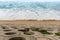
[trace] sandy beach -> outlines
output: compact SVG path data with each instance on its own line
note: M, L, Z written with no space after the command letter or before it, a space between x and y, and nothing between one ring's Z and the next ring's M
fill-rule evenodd
M33 20L0 20L0 24L60 24L60 20L39 20L41 21Z
M60 30L60 20L39 20L38 22L37 20L0 20L0 35L2 35L3 38L0 38L1 40L5 39L5 40L8 40L8 37L10 40L11 38L14 38L14 37L20 37L20 36L26 39L26 40L29 40L32 39L32 40L48 40L51 39L51 40L56 40L56 39L59 40L59 38L56 38L57 36L54 35L54 34L52 34L48 36L48 35L46 35L44 36L44 34L41 34L40 32L37 32L37 31L32 31L32 29L29 29L30 31L29 32L31 31L32 32L35 34L32 36L32 35L29 36L25 34L23 32L18 31L19 29L24 28L25 29L25 28L34 28L35 26L36 28L38 27L39 28L42 27L43 29L52 30L52 31L50 31L52 33L52 32L54 33L57 32L57 30ZM9 34L9 36L4 33L9 33L9 29L13 31L10 31L10 32L12 32L12 33L17 33L15 35L13 34L13 35L11 35ZM14 25L10 25L10 24L14 24ZM7 31L3 31L3 30L7 30ZM5 25L5 24L8 24L8 25ZM49 29L50 27L51 29ZM23 36L21 36L22 34ZM52 37L51 35L53 35ZM11 37L10 39L9 37ZM23 25L20 25L23 24ZM6 29L3 28L6 28ZM3 24L1 25L1 24ZM17 24L19 24L17 25ZM38 26L38 25L40 25ZM29 38L27 39L27 38ZM18 26L19 25L19 26ZM31 25L32 25L32 26ZM1 37L1 36L0 36ZM5 37L6 36L6 37ZM13 39L12 40L13 40Z

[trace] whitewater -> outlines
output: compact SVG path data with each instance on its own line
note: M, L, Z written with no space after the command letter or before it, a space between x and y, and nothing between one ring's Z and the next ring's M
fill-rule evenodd
M0 20L60 20L60 2L21 2L23 3L19 2L0 2Z

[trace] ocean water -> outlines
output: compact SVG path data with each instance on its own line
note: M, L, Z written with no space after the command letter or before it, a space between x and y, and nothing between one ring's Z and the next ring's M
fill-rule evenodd
M0 2L0 20L60 20L60 2Z

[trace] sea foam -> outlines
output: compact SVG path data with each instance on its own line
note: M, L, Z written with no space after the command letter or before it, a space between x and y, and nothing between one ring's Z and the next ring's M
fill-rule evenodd
M0 20L60 20L60 3L58 2L0 2Z

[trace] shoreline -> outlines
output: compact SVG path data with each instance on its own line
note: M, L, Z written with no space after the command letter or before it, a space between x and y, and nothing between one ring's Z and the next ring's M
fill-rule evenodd
M60 20L0 20L0 24L60 24Z

